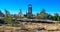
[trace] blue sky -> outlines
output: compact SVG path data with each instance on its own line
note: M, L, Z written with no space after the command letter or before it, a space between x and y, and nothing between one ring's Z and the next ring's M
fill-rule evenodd
M4 14L4 9L6 9L12 14L18 14L20 8L21 10L22 8L22 13L25 14L26 12L27 10L28 12L28 4L32 4L32 10L33 8L32 12L33 10L33 14L39 13L43 8L45 9L47 13L52 14L56 13L60 14L59 11L60 13L60 0L0 0L0 9Z

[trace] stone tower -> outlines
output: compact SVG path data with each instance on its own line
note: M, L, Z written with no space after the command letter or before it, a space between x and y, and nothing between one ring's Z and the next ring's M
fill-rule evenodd
M28 14L32 14L32 5L30 3L28 6Z

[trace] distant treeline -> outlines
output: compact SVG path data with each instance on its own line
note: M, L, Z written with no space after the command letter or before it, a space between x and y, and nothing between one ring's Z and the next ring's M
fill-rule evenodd
M27 18L32 19L48 19L56 21L60 21L60 17L58 13L54 13L54 15L49 14L45 12L47 10L43 9L42 8L41 12L36 14L37 15L31 14L23 14L21 8L20 11L18 14L13 14L15 15L10 14L10 12L9 11L5 9L5 14L3 14L0 10L0 17L5 17L5 21L8 23L11 23L12 18L15 18L15 22L17 18L22 18L26 19L24 18L29 19Z

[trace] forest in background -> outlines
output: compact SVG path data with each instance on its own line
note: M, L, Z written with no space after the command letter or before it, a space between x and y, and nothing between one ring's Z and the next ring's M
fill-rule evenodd
M60 21L60 15L58 13L54 13L54 15L53 15L46 13L46 10L45 9L39 10L42 12L35 14L37 15L31 14L23 14L21 9L18 11L21 11L17 13L19 14L13 14L15 15L10 14L10 12L9 11L5 9L5 14L0 11L0 17L4 17L4 21L6 21L6 23L11 24L12 19L14 18L15 20L15 24L17 21L16 21L18 18L22 19L26 19L24 18L29 19L46 19L56 21Z

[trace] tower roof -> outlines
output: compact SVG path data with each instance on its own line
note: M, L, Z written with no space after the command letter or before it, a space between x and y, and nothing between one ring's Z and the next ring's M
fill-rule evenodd
M30 5L29 3L28 7L32 7L31 3Z

